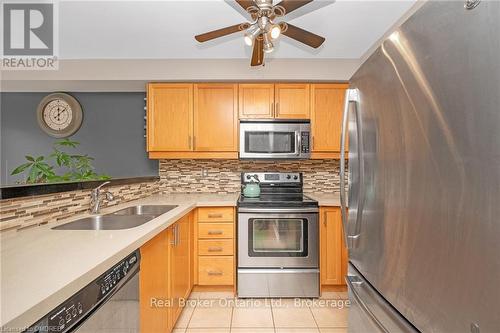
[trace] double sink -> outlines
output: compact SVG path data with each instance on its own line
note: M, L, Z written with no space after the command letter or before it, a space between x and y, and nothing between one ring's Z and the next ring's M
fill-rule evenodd
M177 205L139 205L129 207L104 215L95 215L80 219L58 226L51 228L55 230L118 230L134 228L150 221L158 216L163 214L177 207Z

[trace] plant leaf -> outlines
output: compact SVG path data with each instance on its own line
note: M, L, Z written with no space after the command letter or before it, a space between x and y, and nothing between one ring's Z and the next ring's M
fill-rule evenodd
M22 172L32 165L32 163L30 162L26 163L25 163L15 168L11 173L11 175L15 175L20 173Z
M32 156L26 155L25 158L29 161L34 162L35 160Z

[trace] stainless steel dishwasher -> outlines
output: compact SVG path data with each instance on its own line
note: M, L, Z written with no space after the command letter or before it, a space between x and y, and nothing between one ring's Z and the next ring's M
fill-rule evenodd
M139 286L140 252L136 250L82 289L39 320L24 332L55 332L64 333L68 332L89 333L105 332L128 333L134 333L139 332Z

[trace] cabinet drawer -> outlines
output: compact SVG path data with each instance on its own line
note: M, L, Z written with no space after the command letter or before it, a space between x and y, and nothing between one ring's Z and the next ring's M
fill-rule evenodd
M212 239L210 238L233 239L233 224L227 223L200 223L198 226L198 238L201 239L207 238Z
M199 264L199 280L198 278L199 285L233 285L234 273L233 256L218 257L204 256L200 256L198 260Z
M199 255L205 256L209 255L214 256L229 255L233 255L233 239L225 239L221 240L198 240L198 251Z
M207 207L205 208L198 208L198 222L223 222L221 221L228 222L234 222L234 209L231 207Z

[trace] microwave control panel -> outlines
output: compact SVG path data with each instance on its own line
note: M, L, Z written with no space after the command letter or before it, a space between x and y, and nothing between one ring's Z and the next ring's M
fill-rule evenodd
M308 132L301 132L301 145L300 150L301 148L301 153L309 153L310 151L310 137L309 139L310 133Z

